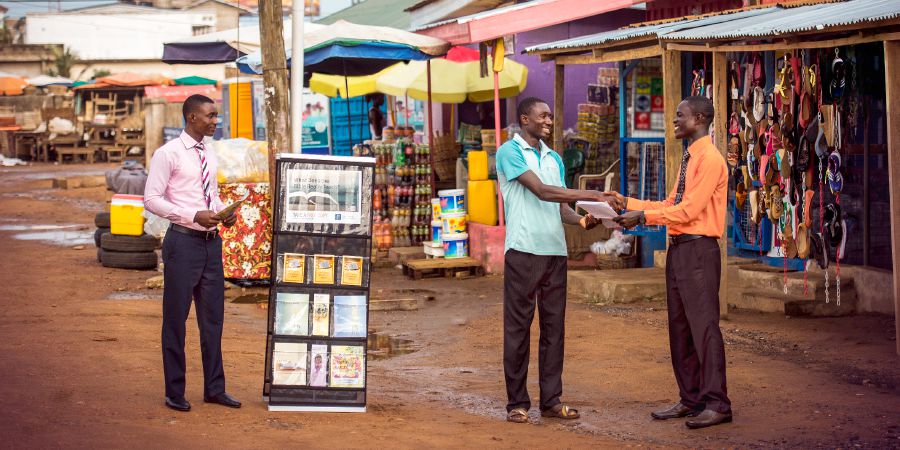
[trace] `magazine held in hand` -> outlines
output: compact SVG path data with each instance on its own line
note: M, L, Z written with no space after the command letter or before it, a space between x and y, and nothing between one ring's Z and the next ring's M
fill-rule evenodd
M364 412L366 407L368 322L372 225L372 197L375 160L371 158L294 154L281 154L277 156L274 196L272 269L263 395L272 411ZM232 210L239 210L239 201L228 207Z

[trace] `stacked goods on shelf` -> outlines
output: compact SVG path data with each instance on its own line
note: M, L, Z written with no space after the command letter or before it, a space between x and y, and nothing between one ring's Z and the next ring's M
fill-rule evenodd
M401 139L394 143L387 143L383 141L373 141L372 148L376 159L375 184L373 203L375 228L374 233L375 247L381 249L418 245L431 239L430 223L431 219L431 167L429 163L429 146L422 144L414 144L410 139Z
M497 146L496 141L496 131L493 129L481 129L481 149L492 155L496 153ZM508 131L505 129L501 129L501 145L508 140Z
M467 216L466 211L466 201L465 190L461 189L450 189L437 192L440 199L441 212L442 232L441 239L445 258L460 258L468 256L468 235L466 231Z
M155 237L144 233L143 196L117 194L112 197L110 213L98 213L94 220L98 228L95 234L95 243L99 247L98 254L98 259L104 267L130 269L153 269L157 267L158 259L156 252L159 240Z
M612 68L600 68L598 72L597 85L589 85L588 98L588 103L578 104L578 121L576 127L579 138L587 143L584 152L585 161L583 174L598 174L604 171L616 160L618 153L618 69Z

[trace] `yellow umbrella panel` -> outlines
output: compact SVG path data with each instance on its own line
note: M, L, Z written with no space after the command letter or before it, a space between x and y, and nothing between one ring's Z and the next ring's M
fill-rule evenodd
M407 64L399 64L389 68L387 72L377 78L376 89L380 92L398 97L408 96L416 100L428 101L427 63L423 61L412 61ZM431 83L432 101L440 103L462 103L466 97L466 82L464 69L460 64L442 59L432 59L431 64Z
M354 97L379 92L376 88L376 80L381 76L391 70L396 65L383 70L376 74L365 76L356 76L346 77L338 75L326 75L318 73L314 73L310 79L309 86L311 91L325 95L332 98L336 97L349 98L346 91L349 86L349 97ZM403 63L398 63L398 65L403 65Z
M480 102L493 100L493 76L481 79L479 61L460 63L442 59L431 59L431 101L439 103L461 103L467 100ZM399 64L387 69L376 79L376 91L399 97L408 96L417 100L428 101L427 76L427 63L423 61L413 61L407 64ZM519 63L507 60L504 69L500 74L500 98L507 98L517 95L524 89L527 79L527 68Z
M467 99L472 102L485 102L494 100L494 89L493 72L486 77L481 77L480 66L478 61L464 63L467 73ZM527 67L514 61L506 59L502 65L503 69L499 74L499 98L507 98L515 96L525 89L527 83L528 71ZM489 68L493 67L490 56L487 62Z

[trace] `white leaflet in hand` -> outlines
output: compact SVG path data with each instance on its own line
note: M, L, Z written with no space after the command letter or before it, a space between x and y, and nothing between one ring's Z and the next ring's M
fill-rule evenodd
M576 208L580 208L590 214L597 219L601 219L601 223L608 229L617 229L621 227L611 219L620 216L607 202L578 201L576 204Z
M599 219L611 219L620 215L606 202L600 202L578 201L575 206L582 209Z

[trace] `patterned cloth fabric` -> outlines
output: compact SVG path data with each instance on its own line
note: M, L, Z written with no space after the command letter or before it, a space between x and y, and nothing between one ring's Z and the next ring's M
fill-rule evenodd
M223 255L224 275L226 279L268 279L270 275L270 268L272 244L272 233L269 225L271 217L268 192L268 183L235 183L219 185L219 196L227 206L240 198L249 191L250 195L237 212L238 217L235 225L229 228L220 227L223 243Z

